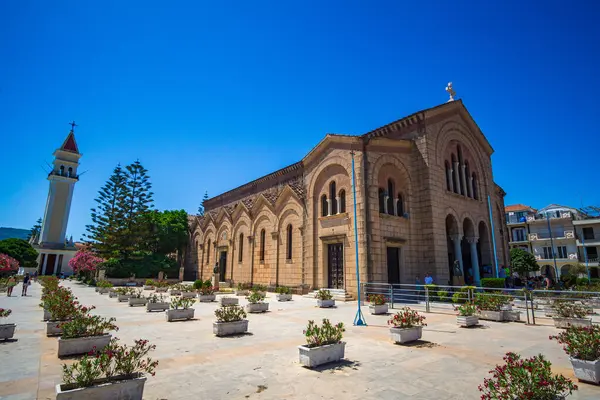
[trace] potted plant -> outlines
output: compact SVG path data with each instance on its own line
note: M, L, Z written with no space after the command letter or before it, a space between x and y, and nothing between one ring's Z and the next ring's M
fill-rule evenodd
M118 297L118 291L117 293L118 288L114 288L113 286L113 288L109 288L108 295L109 293L109 298L114 298Z
M184 285L182 284L180 288L181 290L181 296L185 298L195 298L196 296L193 285Z
M290 288L285 286L279 286L275 289L276 295L277 302L278 301L291 301L292 299L292 292Z
M201 283L199 288L198 289L199 293L198 297L200 302L211 302L216 300L216 296L211 282L210 280L206 280L205 282Z
M370 303L369 307L370 313L374 315L387 314L388 312L388 305L385 298L382 294L373 294L368 297Z
M169 294L172 296L178 295L177 296L181 295L181 284L175 284L170 287Z
M217 336L226 336L236 334L241 334L247 332L248 328L248 320L245 319L247 315L243 308L237 305L233 305L229 306L222 306L214 311L217 321L213 323L213 333Z
M136 293L135 289L128 287L122 287L116 289L118 302L127 302L131 296L135 294Z
M327 308L334 307L335 305L335 300L334 300L332 295L329 290L320 289L315 295L315 297L317 300L317 304L319 308Z
M268 311L269 303L264 302L265 296L261 293L257 291L252 291L252 293L247 297L248 303L246 306L246 311L249 313L260 313Z
M11 339L14 335L16 324L12 323L0 323L0 340L6 340ZM0 308L0 321L3 321L3 319L8 317L13 311L9 309Z
M170 305L166 300L166 299L162 294L158 294L154 293L148 297L148 301L146 305L147 312L156 311L165 311L169 309Z
M171 322L177 320L188 320L194 318L194 309L190 307L195 303L195 299L191 298L185 298L181 297L172 300L170 305L171 309L167 310L166 315L166 321Z
M265 297L266 297L267 287L264 285L259 284L255 284L250 286L252 291L258 292L261 294Z
M109 292L110 288L114 287L113 286L113 284L106 280L101 280L96 283L97 291L97 292L101 294L105 294Z
M225 306L238 305L239 301L238 298L225 296L219 299L219 302L221 306Z
M51 316L46 324L46 336L59 336L62 332L62 323L70 320L77 314L81 312L87 312L88 308L82 307L69 289L61 287L59 288L45 297L44 302Z
M600 325L593 325L586 327L570 326L565 331L561 332L557 335L550 336L550 339L554 339L563 345L564 351L568 354L576 377L582 381L591 382L596 384L600 383Z
M482 319L500 322L506 320L506 312L501 308L509 302L508 298L500 295L477 293L474 299L474 304L478 309L478 317Z
M346 343L341 341L345 330L342 322L332 325L328 319L323 319L321 327L313 322L315 321L310 320L307 327L303 332L306 339L306 344L298 346L299 352L299 361L301 365L311 368L324 364L332 362L337 362L344 358L345 348Z
M236 292L235 293L236 296L248 296L249 292L250 287L251 289L251 284L247 283L240 283L242 282L238 283Z
M94 354L84 356L81 360L69 365L63 364L63 375L61 384L56 385L57 400L117 399L142 400L146 374L154 375L158 362L148 357L149 352L155 349L155 345L149 345L147 340L138 339L133 346L119 345L117 339L113 339L107 346Z
M139 290L134 290L133 294L131 294L128 301L130 307L135 306L145 306L147 303L147 298L143 296L143 289L137 289Z
M478 309L473 302L468 302L458 305L454 310L458 312L457 317L457 324L462 327L466 327L475 326L479 324L479 319L477 315Z
M58 357L88 353L94 350L99 350L110 344L111 336L107 331L118 330L118 327L114 324L115 318L106 318L96 315L91 315L87 312L95 307L92 306L88 309L77 314L71 320L61 324L62 330L62 334L58 341Z
M156 292L161 293L167 292L169 286L168 282L164 281L154 281L154 285Z
M154 290L155 288L155 284L154 280L151 279L147 279L143 287L144 290Z
M400 344L416 341L422 337L422 327L427 325L424 321L426 318L420 315L417 311L413 310L408 307L404 307L389 320L388 321L388 325L393 325L390 329L391 338L395 343Z
M489 371L493 377L485 378L483 383L478 388L482 394L481 399L489 400L494 399L519 399L552 400L563 399L577 389L576 385L562 375L553 375L550 362L545 359L542 354L526 359L521 359L520 355L508 352L504 357L506 364Z
M591 319L587 317L587 311L584 305L573 302L561 300L556 300L552 307L556 314L553 318L555 326L558 328L566 328L570 326L588 327L592 325Z

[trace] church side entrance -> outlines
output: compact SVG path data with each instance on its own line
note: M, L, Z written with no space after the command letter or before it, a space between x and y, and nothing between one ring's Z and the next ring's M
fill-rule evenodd
M227 251L222 251L220 252L219 263L219 278L220 282L225 282L226 271L227 259Z
M334 244L328 244L328 288L337 289L344 289L344 273L343 250L343 243L336 243Z
M396 247L387 247L387 259L388 281L389 284L400 284L400 248Z

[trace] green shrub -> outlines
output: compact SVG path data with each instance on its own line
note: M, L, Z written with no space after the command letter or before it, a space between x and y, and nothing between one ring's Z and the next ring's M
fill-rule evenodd
M331 300L333 297L329 290L320 289L315 295L315 298L321 300Z
M202 288L204 284L204 281L200 280L196 280L193 284L194 289L198 290Z
M252 293L248 296L247 297L248 302L252 304L260 303L264 301L265 297L261 292L257 291L252 291Z
M280 286L276 288L275 292L278 294L292 294L292 292L290 288L285 286Z
M505 288L505 279L503 278L482 278L481 281L481 285L482 287L491 288Z
M341 322L333 326L328 319L323 319L321 327L313 322L315 321L310 320L304 332L306 339L307 347L317 347L340 342L343 336L343 332L345 331L343 323Z
M215 310L215 315L217 319L217 322L231 322L240 321L247 317L246 313L243 308L237 305L230 306L223 306Z
M583 277L581 278L577 278L576 283L577 286L588 285L590 283L588 279Z
M152 279L148 279L145 281L145 285L148 286L154 286L155 284L154 280Z
M438 300L442 302L447 302L449 298L449 292L446 290L441 290L437 291Z
M267 291L267 287L264 285L258 284L256 284L252 286L252 290L255 291L260 291L265 292Z

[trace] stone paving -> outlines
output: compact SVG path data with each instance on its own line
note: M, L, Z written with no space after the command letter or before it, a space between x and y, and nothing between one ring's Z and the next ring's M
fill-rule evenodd
M344 399L479 399L477 387L507 351L515 351L527 356L543 353L553 364L553 370L574 379L570 363L559 345L547 338L558 330L550 326L528 326L522 323L498 323L483 321L481 328L462 329L455 326L455 316L448 314L426 314L428 326L424 329L423 341L411 346L394 345L389 339L386 323L388 316L368 316L368 307L363 308L369 327L352 327L357 302L341 304L335 309L317 309L314 300L296 296L292 302L277 303L274 294L269 294L270 313L249 315L249 335L219 339L212 334L213 313L218 303L196 303L196 320L166 323L164 313L147 313L144 308L134 308L77 283L65 282L75 293L83 304L96 305L98 314L116 317L120 330L115 334L124 343L132 343L134 339L145 338L158 346L152 357L160 361L156 376L147 380L144 399ZM41 310L38 306L41 287L35 283L30 289L28 297L0 297L0 307L14 309L10 321L17 323L16 341L0 343L0 398L10 400L55 399L55 385L61 381L61 362L57 357L57 338L46 338ZM319 320L326 317L334 322L343 321L346 325L346 359L343 363L310 370L299 365L297 345L304 343L302 331L309 319ZM600 399L600 387L582 383L572 399ZM14 292L20 295L20 286Z

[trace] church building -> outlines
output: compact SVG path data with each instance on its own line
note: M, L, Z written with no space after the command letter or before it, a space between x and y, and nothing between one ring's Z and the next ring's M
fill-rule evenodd
M508 265L508 240L504 214L504 191L494 182L491 161L492 148L461 100L454 100L452 88L449 84L451 99L447 103L418 112L361 135L329 134L300 161L205 201L205 216L190 216L190 251L187 258L187 268L197 271L198 279L211 279L216 263L220 281L236 284L240 282L276 286L302 287L304 291L320 288L344 289L349 295L356 296L356 271L352 169L354 159L359 270L361 282L377 282L415 284L417 275L422 283L426 274L430 272L437 284L477 283L482 278L494 274L495 268Z

